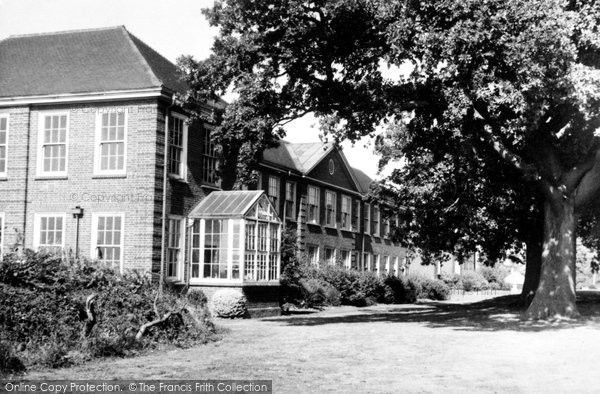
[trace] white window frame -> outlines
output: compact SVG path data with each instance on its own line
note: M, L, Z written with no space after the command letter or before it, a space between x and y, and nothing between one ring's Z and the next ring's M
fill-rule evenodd
M201 151L202 155L202 182L212 185L219 185L219 180L216 172L217 172L219 165L218 158L214 151L215 145L211 138L211 132L214 128L205 124L204 127L205 133ZM214 177L214 183L209 177L209 170ZM214 164L214 169L212 168ZM210 166L208 165L210 162Z
M309 247L314 247L316 250L315 258L314 259L310 259L309 262L310 264L315 266L319 266L320 258L320 249L318 245L314 244L307 244L306 249L307 254L307 258L310 258L310 254L308 252Z
M0 171L0 178L7 178L8 172L8 168L9 160L8 156L9 150L9 124L10 118L9 114L0 114L0 119L6 119L6 139L5 144L0 145L4 147L5 149L5 166L4 171Z
M98 220L100 217L111 216L115 217L118 216L121 218L121 222L122 226L121 230L120 249L121 247L119 270L123 272L125 236L126 232L125 217L125 212L97 212L92 214L92 219L90 257L95 260L98 258L96 248L98 225Z
M336 228L337 202L337 193L334 191L326 189L325 192L325 226ZM328 196L332 195L333 197L331 221L332 222L328 222L327 202Z
M352 230L352 199L349 195L341 194L341 198L340 217L341 228L347 230ZM347 215L346 222L345 227L343 221L345 213ZM347 211L344 211L344 205L346 205Z
M381 274L381 256L378 254L373 254L373 264L376 272L378 276Z
M383 236L386 238L389 238L391 233L391 220L390 218L386 218L384 221L384 232Z
M171 157L170 152L171 147L170 138L170 129L173 123L171 118L167 130L167 141L168 149L167 153L168 159L166 165L167 171L169 176L183 181L187 181L188 165L187 167L188 147L188 117L177 113L172 112L170 116L174 118L182 121L183 132L182 143L181 147L182 151L180 159L179 173L174 173L170 172Z
M328 265L335 265L336 263L337 252L335 248L329 247L325 247L324 250L324 254L323 258L325 259L325 263ZM332 250L333 251L332 255L331 260L328 260L327 257L327 252L328 250Z
M67 111L40 111L38 119L38 138L36 175L40 177L66 177L68 173L69 163L69 155L70 113ZM44 171L43 168L44 164L43 155L44 138L45 124L45 118L49 116L66 116L65 152L65 171Z
M97 176L108 175L126 175L127 165L128 133L128 115L127 111L99 111L96 116L96 133L95 138L94 161L94 169L93 174ZM113 112L124 114L124 137L123 141L124 147L124 152L123 169L117 170L101 170L101 150L100 148L103 142L101 139L102 131L102 116L107 113L109 114Z
M168 224L169 226L167 230L167 244L165 248L167 254L165 257L165 263L167 266L165 267L166 279L175 281L182 280L183 276L183 269L186 247L185 243L186 237L186 220L183 216L177 215L168 215ZM175 276L168 276L168 270L170 251L172 249L170 245L170 228L171 220L179 220L180 222L178 246L179 253L178 257L176 273Z
M390 256L388 255L384 255L383 258L383 268L385 272L386 275L390 275L391 268L390 265Z
M393 275L397 277L398 277L400 273L399 258L398 256L394 256L393 259Z
M42 213L35 213L34 218L34 240L33 245L36 250L42 247L58 247L63 248L65 247L66 229L66 221L67 217L66 213L62 212L44 212ZM49 218L52 217L58 217L62 218L62 230L61 228L62 235L61 244L51 245L40 245L40 241L41 223L42 218Z
M5 227L6 228L5 218L5 214L4 212L0 212L0 258L2 258L4 251Z
M367 235L371 233L371 205L367 203L362 204L365 208L365 214L363 218L363 220L364 234L368 234ZM368 224L365 227L364 223Z
M362 255L362 270L365 271L370 271L370 268L371 254L367 252L363 252Z
M296 212L296 203L297 187L297 183L292 181L285 181L285 200L284 205L286 208L285 216L287 219L296 220L295 214ZM292 194L291 199L288 199L288 185L291 185L291 192ZM291 202L291 214L287 208L288 202Z
M350 269L351 267L352 254L350 250L346 249L340 249L340 258L342 261L343 266L347 269ZM344 253L346 254L346 258L344 260Z
M381 235L381 213L380 208L376 206L376 207L373 208L373 225L374 229L372 234L376 237L380 237Z
M281 179L278 177L273 175L269 175L268 178L267 192L267 196L273 205L278 215L280 215L280 210L281 188ZM273 190L274 194L271 194Z
M320 188L312 185L308 185L307 192L307 220L309 223L318 224L320 223ZM310 218L310 206L316 206L316 218ZM315 191L315 204L310 204L311 189Z

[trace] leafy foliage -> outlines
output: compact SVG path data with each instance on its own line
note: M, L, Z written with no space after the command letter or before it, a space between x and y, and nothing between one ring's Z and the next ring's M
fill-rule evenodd
M50 367L59 367L94 357L115 356L126 356L161 343L187 347L216 338L214 327L200 297L195 295L189 296L168 288L156 301L156 309L163 311L179 310L182 305L187 305L194 314L195 320L183 313L176 313L162 324L151 327L140 342L134 338L141 326L156 318L154 302L158 289L147 277L134 272L121 275L111 269L90 261L64 259L61 255L27 252L23 259L14 255L7 255L0 265L0 341L21 350L17 356L27 365L41 364ZM88 336L84 334L86 315L86 299L93 294L97 295L93 308L96 315L96 322Z
M247 301L245 296L239 291L231 289L222 289L217 291L216 291L211 300L210 304L210 308L217 316L225 318L237 318L246 316L248 312L247 307Z

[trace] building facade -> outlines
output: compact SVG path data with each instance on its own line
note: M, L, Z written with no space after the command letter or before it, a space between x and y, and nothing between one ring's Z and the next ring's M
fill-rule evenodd
M405 267L406 251L392 236L393 230L398 223L396 217L385 217L380 206L368 202L367 197L372 180L359 170L351 167L340 148L333 144L311 143L297 144L281 141L278 147L265 150L260 166L260 179L258 187L265 191L275 206L286 227L296 229L299 249L306 260L314 264L335 264L354 269L372 271L382 275L400 275Z
M8 37L0 42L0 234L0 253L25 249L59 249L103 261L121 271L133 269L150 272L169 281L202 287L208 294L221 287L241 286L250 288L257 305L276 303L276 291L259 291L260 285L271 288L279 279L279 259L274 259L273 225L264 226L258 217L255 232L245 224L235 239L247 249L254 246L255 264L248 251L242 270L224 240L236 232L222 223L252 223L251 217L209 219L190 215L208 195L221 189L217 174L218 159L210 135L211 123L191 122L176 100L177 93L185 93L187 89L175 66L122 27ZM290 144L282 141L279 147L265 151L260 167L262 176L258 186L268 197L279 221L297 230L303 255L316 264L341 264L349 268L370 270L383 274L400 272L405 252L389 235L393 220L383 217L379 209L365 201L371 179L349 166L340 148L325 144ZM254 195L255 201L262 201L259 193Z

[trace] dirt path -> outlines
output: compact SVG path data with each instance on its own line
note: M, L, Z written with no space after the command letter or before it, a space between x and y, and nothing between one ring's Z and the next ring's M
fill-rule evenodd
M150 354L132 359L120 359L97 362L70 369L30 373L26 378L81 379L273 379L274 393L363 392L472 392L529 393L600 392L600 373L596 367L600 350L600 315L594 306L583 306L582 311L589 317L586 322L538 326L520 321L517 312L499 303L484 302L472 305L440 303L396 306L381 305L367 308L340 307L313 314L256 320L219 321L232 331L220 342L192 349Z

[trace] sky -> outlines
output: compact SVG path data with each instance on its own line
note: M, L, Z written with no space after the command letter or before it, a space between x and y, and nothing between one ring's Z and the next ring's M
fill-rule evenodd
M211 28L201 12L202 8L210 7L214 0L51 0L0 0L0 40L12 35L27 34L124 25L129 31L168 59L174 62L179 55L192 55L197 59L203 59L209 56L214 36L218 33L217 28ZM344 152L350 164L374 178L377 172L377 158L372 154L373 144L367 139L363 139L353 146L348 142L343 143ZM288 125L286 140L293 142L315 142L320 140L317 122L312 116L307 116Z

